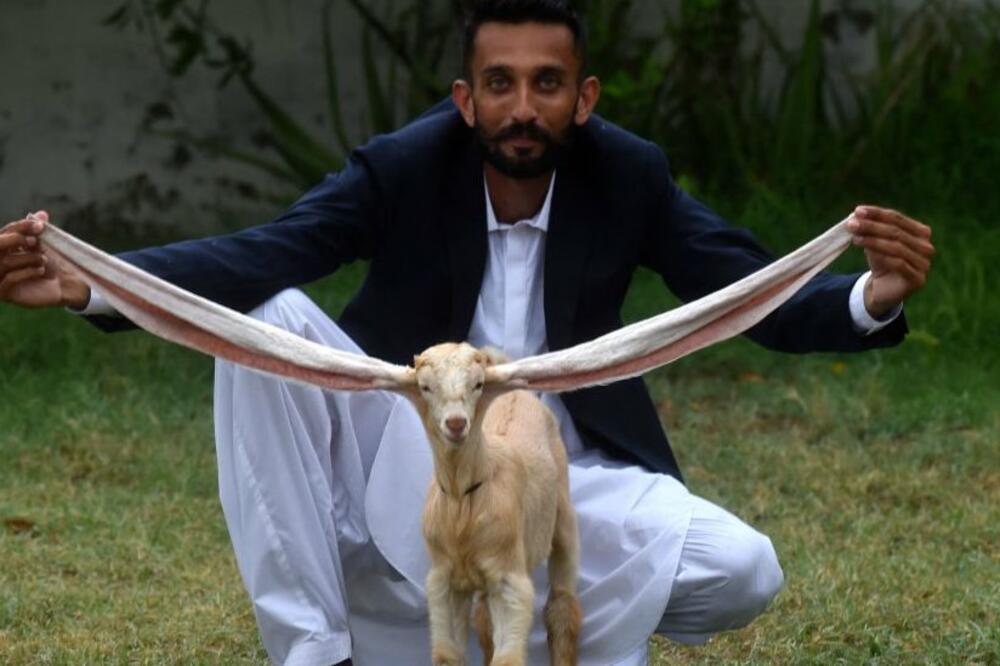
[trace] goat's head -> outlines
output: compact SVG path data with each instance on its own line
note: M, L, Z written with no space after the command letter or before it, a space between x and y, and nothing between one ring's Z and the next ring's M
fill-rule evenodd
M473 429L477 427L488 404L497 393L490 385L490 367L503 359L497 352L487 349L477 349L466 343L444 343L429 348L414 358L414 386L415 402L431 437L458 447L466 441Z

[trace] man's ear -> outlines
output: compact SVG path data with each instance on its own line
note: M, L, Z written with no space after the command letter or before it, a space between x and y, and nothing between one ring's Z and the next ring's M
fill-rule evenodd
M595 76L590 76L585 78L581 84L576 106L574 117L575 124L579 125L583 125L589 118L600 97L601 87L599 79Z
M472 89L471 84L462 79L458 79L453 82L452 89L452 98L453 102L463 117L466 123L470 127L474 127L475 123L475 110L472 95Z

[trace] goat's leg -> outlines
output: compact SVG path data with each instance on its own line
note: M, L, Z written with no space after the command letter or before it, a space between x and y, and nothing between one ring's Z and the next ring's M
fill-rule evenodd
M550 592L544 612L551 666L575 666L577 662L577 646L582 616L576 591L579 556L579 544L575 512L572 506L567 489L563 489L559 496L556 523L548 566L550 583Z
M533 585L526 572L509 572L502 575L499 581L488 590L486 600L493 627L494 656L490 662L491 666L523 666L525 662L525 653L532 620L534 591Z
M479 642L484 657L483 664L490 664L493 657L494 650L493 637L493 626L488 605L483 595L479 595L474 603L473 620Z
M430 624L432 657L432 666L464 666L472 594L455 590L451 587L449 577L450 571L445 567L432 567L428 575L426 583Z

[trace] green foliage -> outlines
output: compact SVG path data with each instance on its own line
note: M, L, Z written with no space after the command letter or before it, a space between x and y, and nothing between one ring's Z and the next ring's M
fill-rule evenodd
M236 80L245 89L270 129L263 154L240 149L219 138L194 135L185 129L149 127L152 131L261 170L297 190L314 185L328 172L340 169L353 144L345 129L337 64L337 49L331 33L336 0L326 0L321 10L321 24L328 118L334 137L320 136L310 130L256 81L253 47L213 19L210 0L126 0L105 19L106 24L120 30L130 28L149 31L166 72L173 77L185 77L196 63L220 73L218 84L221 88ZM346 0L363 21L361 61L370 116L357 143L373 132L388 132L446 94L447 84L434 73L445 54L450 15L434 13L428 3L415 3L387 16L377 15L361 0ZM384 47L393 57L386 77L378 55ZM403 66L408 74L403 82L398 80L397 68Z
M643 2L632 0L592 0L582 3L589 28L591 69L605 82L600 111L607 117L665 147L677 172L688 175L700 191L722 195L734 211L753 198L807 200L826 205L841 205L844 199L876 195L903 201L916 189L936 192L941 204L967 199L970 182L990 192L988 175L1000 167L1000 145L988 123L1000 114L1000 88L994 84L1000 69L1000 14L995 5L927 0L908 13L887 0L876 2L874 10L822 9L818 0L810 0L808 16L798 35L780 34L754 0L694 0ZM325 2L320 17L331 137L316 136L265 92L254 76L253 47L212 20L210 0L128 0L107 19L112 26L149 26L170 75L184 76L197 61L221 73L220 86L234 79L246 88L272 129L273 140L262 157L222 147L218 141L179 134L197 145L255 165L286 181L307 187L341 164L344 155L371 133L391 131L444 96L456 65L447 45L459 43L461 1L381 3L343 0L361 20L362 47L357 62L363 74L368 116L361 135L349 137L345 129L338 76L338 53L330 32L336 0ZM871 71L856 73L831 64L826 53L850 26L864 38L873 35L878 59Z
M876 195L904 202L914 193L914 181L953 205L960 190L968 192L970 180L990 192L981 177L1000 167L1000 149L988 122L1000 114L1000 89L994 85L1000 65L1000 17L994 6L929 0L908 14L887 2L877 3L878 11L820 10L819 2L810 2L808 18L792 49L754 1L684 1L675 15L664 9L661 28L638 39L631 37L636 22L625 17L641 3L605 1L589 3L596 12L593 33L594 67L606 83L601 110L608 117L665 147L676 170L690 175L704 192L716 193L737 210L752 198L808 200L827 205L841 205L843 198ZM879 57L871 72L855 73L831 64L824 51L836 45L847 22L863 35L874 35ZM984 155L992 169L981 166Z
M926 296L908 310L921 316L917 334L951 349L991 348L990 332L1000 328L1000 311L990 305L988 267L1000 264L995 226L983 221L1000 217L1000 196L993 181L1000 170L1000 141L994 127L1000 106L1000 8L995 4L929 0L905 11L887 0L856 10L846 5L824 10L818 0L810 0L804 22L795 34L781 33L754 0L694 0L639 2L632 0L590 0L583 3L590 37L589 68L604 81L600 113L664 147L679 182L735 222L743 221L777 252L795 246L860 203L875 203L903 210L933 225L941 252ZM210 0L127 0L107 19L110 25L148 27L168 73L184 77L197 63L219 73L219 86L235 81L246 90L270 128L263 150L238 148L215 137L200 137L175 128L165 134L260 169L282 182L290 198L341 165L345 155L371 133L390 131L443 97L456 64L447 47L459 43L461 1L374 3L359 0L325 1L320 17L330 137L317 135L264 89L256 77L252 46L213 20ZM361 24L361 48L351 64L362 70L367 114L358 137L345 130L339 75L344 57L331 34L335 11L347 6ZM850 30L874 47L874 64L858 73L837 64L828 54ZM858 256L839 263L840 268L860 269Z

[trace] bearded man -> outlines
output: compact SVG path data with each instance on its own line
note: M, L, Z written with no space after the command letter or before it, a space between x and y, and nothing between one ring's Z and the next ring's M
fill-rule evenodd
M772 261L748 233L730 226L674 183L662 150L591 113L600 96L600 81L585 74L585 36L578 17L561 0L486 0L472 11L465 34L464 78L454 83L451 97L409 125L355 150L343 172L331 174L274 222L227 235L124 254L122 258L177 285L323 344L404 364L426 347L449 339L494 346L514 359L574 345L621 327L620 310L633 271L649 266L684 301L715 291ZM386 393L343 394L292 385L219 361L216 374L215 415L221 501L240 571L251 598L264 645L275 664L426 664L430 656L423 582L428 565L418 517L431 472L430 450L414 410L405 400ZM729 512L687 491L645 386L636 379L544 399L558 416L571 461L571 490L582 538L579 596L583 607L580 664L645 664L647 640L655 631L687 643L700 643L716 632L743 626L763 611L784 581L771 541ZM897 344L906 332L900 304L924 284L933 251L928 227L894 211L865 205L854 212L855 243L865 249L871 270L860 276L823 273L747 334L765 347L791 352L863 350ZM0 232L0 299L24 306L69 305L108 331L132 327L67 268L37 249L42 222L18 220ZM318 279L359 257L371 261L366 280L336 323L293 287ZM535 626L528 662L545 663L544 630ZM544 571L539 571L535 589L545 588Z

